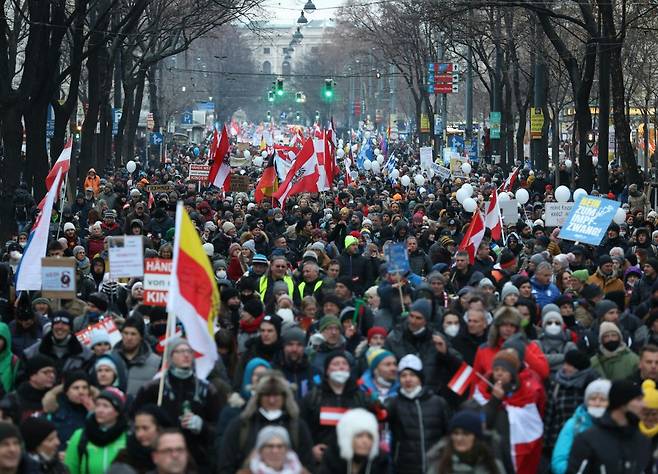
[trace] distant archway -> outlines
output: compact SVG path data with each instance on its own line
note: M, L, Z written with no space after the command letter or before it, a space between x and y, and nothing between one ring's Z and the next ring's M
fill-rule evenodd
M264 61L262 67L262 72L265 74L271 74L272 71L270 70L272 69L271 64L269 61Z

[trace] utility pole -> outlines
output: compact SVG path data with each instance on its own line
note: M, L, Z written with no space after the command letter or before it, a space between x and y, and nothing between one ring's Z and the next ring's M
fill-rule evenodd
M497 113L500 120L502 112L502 83L503 53L501 45L501 20L500 13L496 11L494 39L495 37L495 70L493 96L492 112ZM496 158L500 164L502 158L501 153L501 137L499 132L498 137L491 137L492 155L494 164L496 164ZM498 127L500 131L500 121Z
M434 94L434 113L437 117L440 113L441 119L440 123L441 127L437 130L437 121L434 119L434 156L441 156L441 151L445 145L443 140L444 132L446 128L446 123L443 111L443 107L445 104L445 94ZM440 32L437 36L437 54L439 63L443 63L445 58L445 49L443 43L443 36Z

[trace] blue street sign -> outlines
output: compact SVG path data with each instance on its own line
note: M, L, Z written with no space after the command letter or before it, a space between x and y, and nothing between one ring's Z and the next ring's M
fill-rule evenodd
M49 105L48 108L47 116L46 131L46 136L51 139L54 135L55 127L55 122L54 111L52 105Z
M113 108L112 111L112 115L113 119L112 124L112 133L115 137L118 133L119 123L121 119L122 115L122 109L118 108Z
M181 124L186 125L192 125L193 123L193 115L191 111L184 111L181 117Z
M478 139L476 138L472 138L471 141L471 145L469 149L469 160L472 162L477 162L479 161L478 152Z
M410 269L406 244L402 243L394 243L396 244L391 244L386 247L385 254L387 262L387 269L388 273L399 273L403 275L407 273Z
M287 113L285 112L281 112L279 116L280 120L285 120L287 117Z
M588 195L579 198L575 203L568 215L559 233L559 238L595 245L599 245L605 236L608 228L620 205L620 202Z
M213 111L215 110L215 106L214 102L213 102L207 101L209 102L198 102L197 105L197 110L209 111Z
M162 133L158 132L153 132L150 137L150 141L151 145L158 145L162 144L164 138Z

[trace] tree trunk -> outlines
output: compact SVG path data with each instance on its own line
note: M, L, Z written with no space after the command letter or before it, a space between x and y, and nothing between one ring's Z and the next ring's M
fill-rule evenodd
M132 108L132 110L128 111L129 117L126 117L125 127L123 133L123 149L122 156L124 160L132 160L135 155L135 139L139 121L139 116L144 96L145 82L146 75L144 70L139 72L134 95L134 102ZM124 116L127 114L124 111Z
M25 124L26 144L26 157L28 165L26 169L26 181L32 186L34 194L36 198L45 194L46 190L45 185L45 178L48 174L49 164L46 143L46 125L47 119L48 101L33 101L23 114ZM53 162L58 158L55 156Z
M609 140L610 93L610 67L609 46L606 38L602 38L599 48L599 117L598 156L597 175L599 192L606 195L609 191L608 162Z

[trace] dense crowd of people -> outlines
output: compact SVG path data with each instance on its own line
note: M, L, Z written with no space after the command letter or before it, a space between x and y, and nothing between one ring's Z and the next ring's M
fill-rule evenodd
M611 169L614 196L628 212L625 224L612 223L599 247L559 239L559 229L544 226L545 203L553 201L552 177L524 168L513 186L526 188L532 198L521 209L519 222L504 222L504 239L493 240L488 229L472 260L459 247L471 218L454 196L464 182L470 182L480 206L508 175L498 168L482 164L465 177L428 177L423 186L393 183L381 174L363 172L348 185L342 174L330 192L289 196L282 210L272 198L256 203L252 192L259 171L246 166L251 192L227 193L186 180L189 158L182 152L173 162L99 174L92 168L74 201L53 210L47 255L75 259L77 298L53 300L38 292L14 292L14 279L34 216L34 200L26 193L16 193L16 236L4 246L0 279L0 473L157 474L376 473L422 474L653 473L658 463L658 217L640 186L625 187L621 170ZM214 335L219 358L205 379L196 374L195 353L180 323L175 337L166 337L167 315L164 307L145 305L142 278L112 280L109 274L108 238L128 234L142 237L145 258L172 259L176 203L182 200L199 232L222 298ZM407 248L409 272L389 274L387 247L400 242ZM397 145L400 175L417 167L418 155L412 147ZM97 323L110 319L120 331L119 341ZM150 193L153 184L169 186L167 193ZM87 341L75 336L93 326Z

